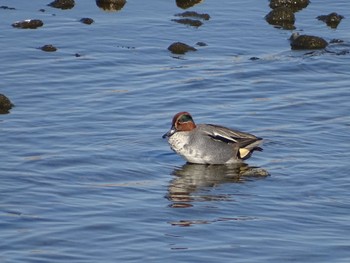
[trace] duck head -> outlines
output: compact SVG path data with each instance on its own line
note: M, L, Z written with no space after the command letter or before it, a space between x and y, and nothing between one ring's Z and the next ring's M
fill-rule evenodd
M164 138L171 137L174 133L184 131L190 131L197 127L196 126L190 113L186 112L180 112L174 115L172 122L172 125L169 131L162 136L162 138Z

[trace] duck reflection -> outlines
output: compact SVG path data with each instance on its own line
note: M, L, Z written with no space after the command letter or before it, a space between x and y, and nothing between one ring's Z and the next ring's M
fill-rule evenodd
M229 200L231 195L226 195L210 194L210 189L221 184L228 183L241 183L250 178L262 178L268 176L269 174L266 170L256 167L251 167L244 163L232 165L213 165L191 164L187 163L180 168L174 170L172 173L175 177L171 182L168 188L167 198L173 203L169 206L176 208L191 207L193 201L206 201Z
M96 5L100 8L106 11L117 11L122 9L126 3L126 0L96 0Z

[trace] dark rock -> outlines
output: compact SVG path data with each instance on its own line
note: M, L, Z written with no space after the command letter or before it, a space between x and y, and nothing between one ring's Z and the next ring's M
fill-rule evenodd
M122 9L126 3L126 0L96 0L96 5L100 8L107 11L117 11Z
M344 40L338 39L334 39L330 40L330 43L333 44L339 44L344 43Z
M199 46L204 47L202 46L206 46L208 45L204 42L197 42L196 45Z
M72 9L75 5L75 1L73 0L56 0L47 5L55 8L64 9L62 10L68 9Z
M45 45L40 48L42 51L49 52L53 52L57 51L57 48L54 46L50 44L46 45Z
M285 29L295 29L294 24L295 20L295 16L293 12L290 8L284 7L281 7L274 9L265 16L266 21L270 24L279 26Z
M9 113L9 110L14 106L11 102L5 95L1 94L0 95L0 114L5 114Z
M274 9L277 8L282 7L286 7L290 8L293 12L295 12L304 8L307 7L310 2L309 0L270 0L270 8Z
M291 44L290 44L292 49L295 50L302 50L319 49L323 49L327 47L328 43L322 38L316 36L304 35L300 35L297 33L293 33L291 37L290 38Z
M41 20L37 19L31 19L33 20L29 20L19 21L12 24L13 27L25 29L35 29L39 27L43 26L43 22Z
M192 11L185 11L187 12L180 13L175 15L175 16L186 17L196 18L204 20L208 20L210 19L210 15L208 14L200 14L196 12Z
M168 47L168 50L172 52L174 54L184 54L189 51L196 51L197 49L184 43L180 42L176 42L172 44Z
M90 18L84 18L80 19L80 23L81 21L82 23L90 25L90 24L94 23L94 20Z
M182 19L172 19L172 21L182 24L191 26L196 27L200 27L203 23L199 20L197 20L186 18Z
M328 26L332 28L337 28L337 27L341 21L341 20L345 17L334 12L327 15L322 15L317 17L317 19L326 23L327 25Z
M0 9L11 10L16 10L16 8L5 6L0 6Z
M176 4L179 8L186 9L191 7L203 1L201 0L176 0Z

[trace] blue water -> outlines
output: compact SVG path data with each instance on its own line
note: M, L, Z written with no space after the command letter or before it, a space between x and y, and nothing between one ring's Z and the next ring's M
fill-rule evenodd
M288 40L292 31L277 29L265 22L264 17L270 10L267 1L204 1L188 10L209 14L212 18L197 29L173 22L174 15L183 12L174 1L156 1L129 0L119 12L104 12L92 1L78 1L72 10L58 10L46 6L50 1L4 0L0 3L17 10L1 9L0 74L0 92L9 97L15 105L9 114L0 116L0 228L0 262L282 262L350 262L350 178L349 174L350 146L350 108L349 104L350 62L350 4L347 0L331 1L314 1L305 9L296 14L296 31L323 37L328 41L334 38L344 40L343 44L331 45L324 52L291 51ZM171 118L177 111L190 111L197 123L214 123L253 133L265 139L264 151L255 153L242 168L189 165L173 152L161 137L170 127ZM329 28L314 17L336 11L345 17L336 30ZM166 48L177 40L197 47L198 51L178 56L171 54ZM26 19L43 19L44 27L33 30L16 29L10 25L14 22ZM51 43L59 49L56 53L46 53L37 48ZM267 171L271 176L246 176L246 170ZM78 22L83 17L92 17L96 22L89 26ZM198 47L196 42L205 42L208 46Z

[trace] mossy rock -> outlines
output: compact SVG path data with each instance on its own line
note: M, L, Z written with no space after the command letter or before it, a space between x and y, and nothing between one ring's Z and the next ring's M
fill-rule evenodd
M269 24L279 26L285 29L295 29L294 24L295 20L295 16L293 12L290 8L286 7L280 7L270 11L265 17L266 20Z
M11 102L5 95L1 94L0 95L0 114L5 114L9 113L9 110L14 106Z
M186 9L191 7L203 1L201 0L176 0L176 4L179 8Z
M189 51L196 51L197 49L184 43L180 42L176 42L172 44L168 47L168 50L174 54L184 54Z
M308 6L310 2L309 0L270 0L270 8L274 9L277 8L282 7L286 7L290 8L293 12L295 12L304 8Z
M334 12L327 15L321 15L317 17L317 19L326 23L327 25L328 26L332 28L337 28L337 27L341 21L341 20L345 17Z
M49 52L53 52L57 51L57 48L54 46L50 44L46 45L45 45L40 48L42 51Z
M94 21L92 18L81 18L80 21L82 23L89 25L95 22Z
M308 35L300 35L297 33L293 33L290 39L291 43L290 44L292 49L295 50L306 50L319 49L323 49L327 47L328 43L327 41L320 37Z
M122 9L126 3L126 0L96 0L96 5L100 8L107 11L118 11Z
M19 21L12 24L12 26L16 28L27 29L35 29L44 25L43 21L38 19L29 19L27 20Z
M47 5L49 6L60 9L64 10L68 9L72 9L75 5L75 1L73 0L56 0Z

